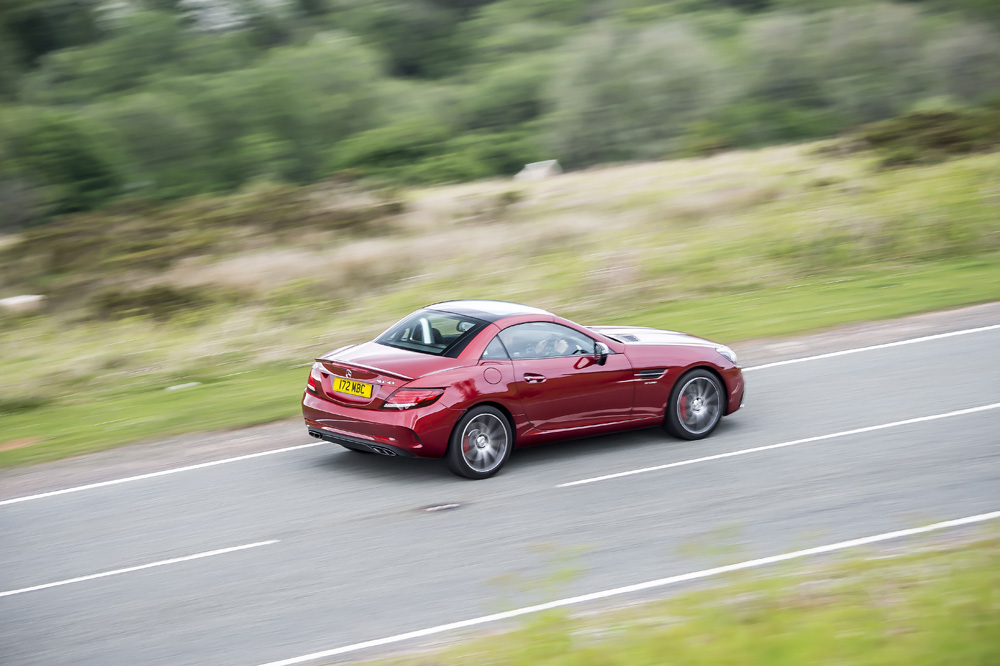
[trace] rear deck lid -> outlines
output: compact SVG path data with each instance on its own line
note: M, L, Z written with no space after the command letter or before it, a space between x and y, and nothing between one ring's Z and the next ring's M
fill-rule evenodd
M455 359L395 348L373 342L363 344L337 350L317 359L320 365L318 372L323 395L329 400L352 407L378 409L389 395L402 386L425 375L455 367L459 362Z

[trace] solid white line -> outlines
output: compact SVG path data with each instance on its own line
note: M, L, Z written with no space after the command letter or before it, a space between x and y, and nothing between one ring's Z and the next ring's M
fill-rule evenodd
M914 338L888 343L855 348L811 356L775 362L742 368L744 372L765 369L787 365L847 355L856 353L907 345L981 332L1000 329L1000 324L998 324Z
M981 406L909 419L795 440L734 451L708 456L610 474L559 484L555 488L564 488L654 471L711 461L764 451L782 448L896 427L975 413L1000 408L1000 402Z
M905 529L737 563L601 591L451 623L312 653L292 658L267 663L261 666L287 666L409 640L567 606L714 576L722 574L845 549L1000 518L1000 510L988 513L951 520L915 528Z
M277 539L238 546L203 552L191 555L130 567L103 572L44 584L30 587L0 592L0 597L5 597L75 583L111 576L152 568L172 564L199 559L248 549L271 544L278 543Z
M31 500L60 495L125 483L152 478L250 459L322 445L326 443L321 441L278 449L191 465L138 475L63 489L4 500L0 500L0 506L8 505Z

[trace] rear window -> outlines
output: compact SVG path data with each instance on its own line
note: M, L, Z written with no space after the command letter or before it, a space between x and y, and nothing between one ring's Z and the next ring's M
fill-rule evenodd
M375 342L389 346L440 356L456 357L473 337L488 324L484 321L469 317L433 310L420 310L402 320L380 336Z

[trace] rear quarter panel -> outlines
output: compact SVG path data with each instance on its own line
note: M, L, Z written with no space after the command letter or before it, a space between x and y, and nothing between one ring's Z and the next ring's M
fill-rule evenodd
M475 406L486 404L498 406L511 420L516 439L525 432L528 427L514 382L513 367L511 361L480 361L475 364L427 375L406 385L410 387L444 388L445 392L437 403L449 410L451 415L447 422L436 421L434 429L420 432L421 437L432 449L444 451L447 447L452 429L464 413Z

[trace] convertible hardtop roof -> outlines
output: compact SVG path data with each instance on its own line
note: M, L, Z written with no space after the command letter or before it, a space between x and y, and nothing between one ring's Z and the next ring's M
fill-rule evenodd
M462 300L458 301L447 301L427 306L427 308L471 317L489 322L493 322L506 317L531 314L551 316L552 313L536 307L502 301L484 300Z

